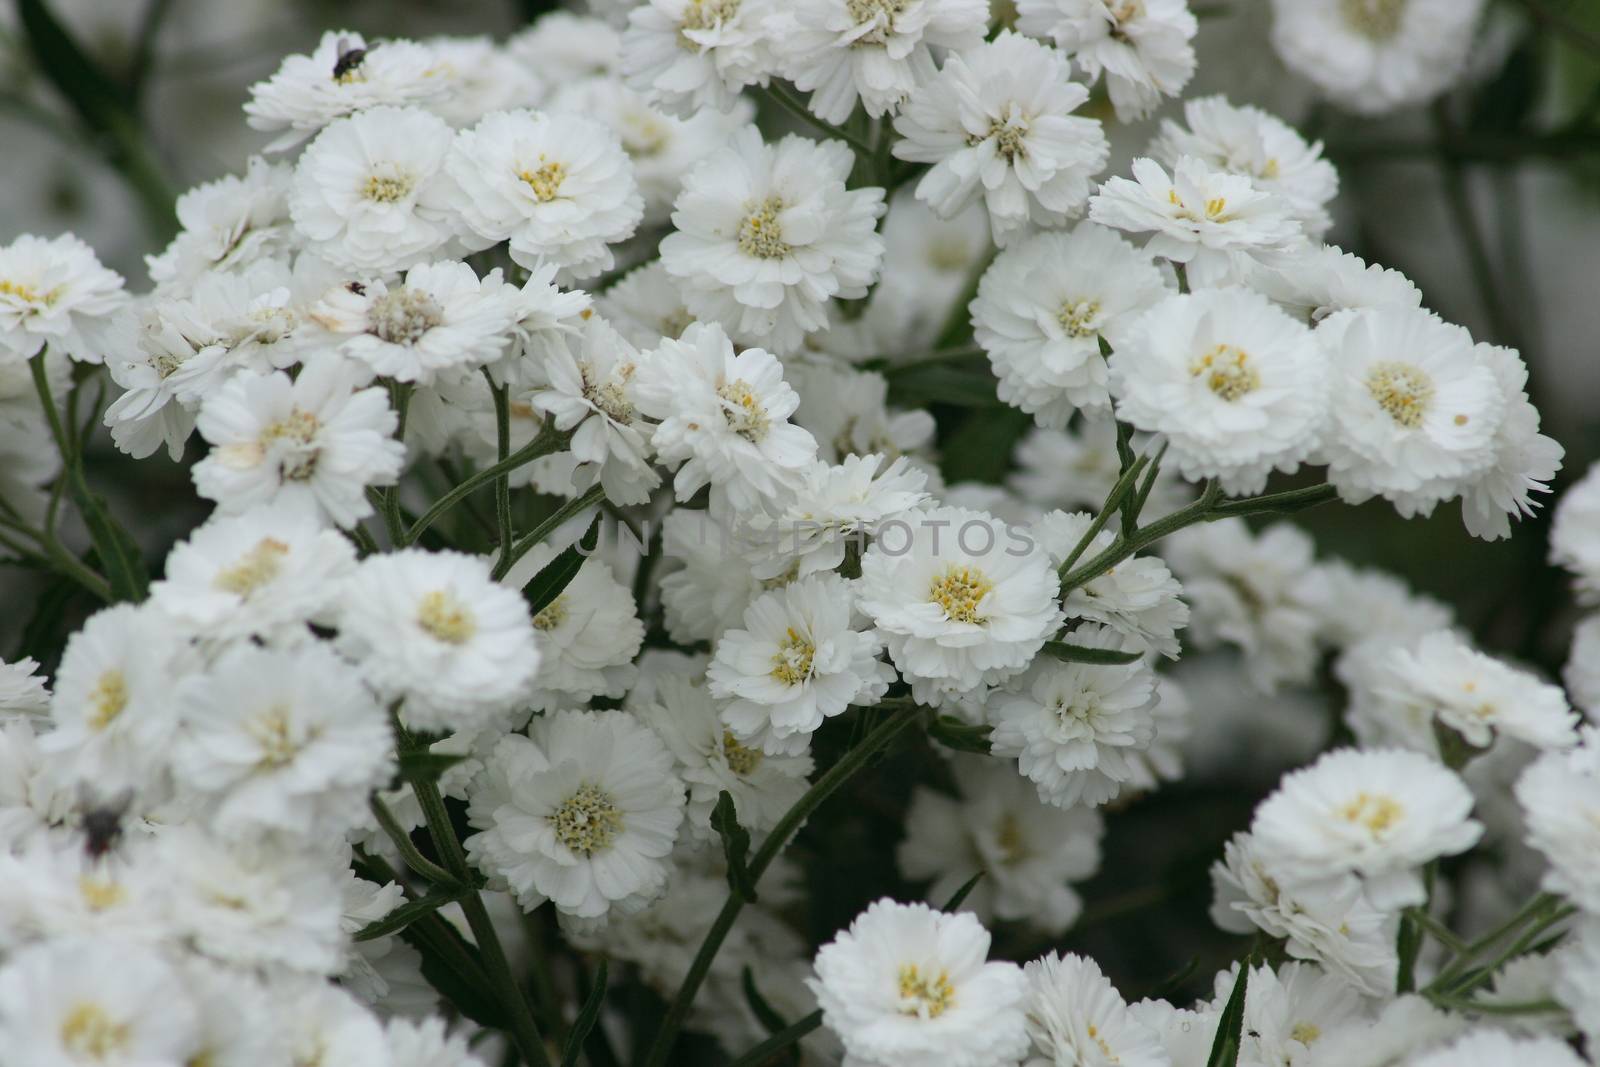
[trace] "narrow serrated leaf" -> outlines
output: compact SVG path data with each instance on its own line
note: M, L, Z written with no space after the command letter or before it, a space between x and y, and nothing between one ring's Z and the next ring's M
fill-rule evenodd
M581 540L560 552L533 577L524 589L524 595L529 605L530 613L536 615L554 601L563 591L577 573L587 556L592 554L598 542L600 524L598 515Z
M748 902L754 902L757 898L753 880L748 872L747 861L750 845L750 834L739 824L732 795L723 789L711 814L710 823L721 839L728 869L727 876L731 890Z
M602 959L597 968L590 993L572 1026L562 1052L560 1067L575 1067L586 1040L596 1023L606 994L608 969L606 960Z
M943 907L942 911L951 912L958 910L985 875L984 870L979 870L955 892Z
M1253 953L1241 963L1239 975L1220 1018L1217 1032L1205 1067L1237 1067L1241 1047L1244 1015L1249 975L1254 959Z
M95 554L115 600L137 602L144 599L148 591L148 572L139 549L123 528L112 519L103 499L87 488L80 472L68 472L68 477L72 497L82 516L89 533Z
M386 916L367 925L353 935L353 940L358 942L371 940L400 931L412 923L446 905L460 899L471 888L464 886L435 889L424 896L404 903Z
M1060 661L1100 665L1124 665L1136 662L1144 656L1142 652L1095 648L1057 641L1045 642L1044 651Z
M951 716L940 715L929 724L929 737L946 747L958 751L986 754L990 753L990 735L993 729L986 725L973 725Z

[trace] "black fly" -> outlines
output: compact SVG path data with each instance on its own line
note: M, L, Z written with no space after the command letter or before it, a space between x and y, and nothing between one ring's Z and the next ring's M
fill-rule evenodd
M337 58L332 73L332 77L335 82L343 81L346 76L359 67L368 53L369 49L352 47L348 38L341 38L338 44Z
M122 822L131 803L132 795L131 789L112 799L88 804L83 808L80 821L85 840L85 851L90 857L98 859L114 849L120 840L123 832Z

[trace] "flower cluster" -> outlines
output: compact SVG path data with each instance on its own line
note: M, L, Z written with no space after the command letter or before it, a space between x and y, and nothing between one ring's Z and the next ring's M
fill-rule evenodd
M25 1064L478 1067L488 1063L668 1063L682 1026L710 1035L730 1060L878 1067L1581 1066L1600 1046L1600 736L1600 611L1579 618L1561 683L1538 667L1539 631L1511 656L1400 578L1335 559L1283 516L1322 502L1385 500L1406 520L1458 500L1468 533L1499 541L1549 493L1565 451L1542 431L1522 354L1436 316L1411 281L1329 244L1341 181L1329 154L1283 119L1218 95L1180 99L1201 63L1199 19L1181 0L794 0L606 0L590 15L549 13L508 40L327 35L249 90L248 127L271 138L243 168L177 198L177 231L131 287L77 237L20 236L0 250L0 562L49 575L0 687L0 1059ZM1249 784L1207 855L1166 857L1158 874L1210 886L1214 926L1257 947L1191 965L1198 997L1128 1001L1099 962L1059 941L1097 920L1098 879L1122 875L1124 815L1164 811L1179 828L1219 778ZM1335 104L1369 115L1434 98L1463 76L1481 4L1439 0L1274 0L1277 51ZM1560 498L1549 541L1586 611L1600 601L1600 467ZM178 465L174 508L115 491L103 471L161 471ZM1163 107L1153 138L1130 160L1112 149ZM1002 440L992 477L971 454Z

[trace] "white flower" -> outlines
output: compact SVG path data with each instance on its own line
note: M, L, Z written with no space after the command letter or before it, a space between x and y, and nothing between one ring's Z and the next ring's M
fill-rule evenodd
M1478 350L1467 331L1421 310L1385 308L1341 313L1327 320L1315 331L1329 362L1328 397L1331 413L1322 449L1332 482L1344 500L1357 504L1377 494L1393 502L1403 516L1430 513L1435 503L1457 494L1465 480L1474 479L1494 462L1497 437L1506 414L1508 395L1497 379L1486 352Z
M1169 176L1159 163L1145 157L1132 161L1133 180L1112 176L1089 202L1089 217L1097 223L1134 233L1153 233L1144 251L1209 273L1225 270L1235 257L1268 256L1287 251L1303 238L1291 204L1280 196L1258 189L1249 177L1213 170L1203 160L1186 156L1178 160Z
M931 444L936 428L933 417L925 410L900 411L887 407L888 381L880 374L831 365L799 363L785 369L802 400L794 420L815 436L820 460L837 465L850 456L877 454L890 463L903 455L923 451Z
M1070 80L1071 63L1053 48L1005 30L996 39L950 57L938 75L914 92L894 125L901 138L893 144L895 157L934 165L916 186L916 197L927 202L941 218L952 218L982 192L996 242L1004 245L1034 224L1053 227L1080 213L1090 194L1090 179L1105 166L1110 148L1098 120L1070 114L1089 99L1087 90Z
M79 362L97 364L105 360L109 319L127 300L121 276L101 265L92 248L70 233L49 240L25 233L0 249L0 363L30 358L47 343Z
M35 673L40 664L29 656L9 663L0 660L0 722L16 716L40 716L48 710L50 694L47 688L47 679Z
M386 715L355 671L319 642L298 650L274 652L241 644L226 653L183 691L184 723L173 749L174 776L181 786L206 799L208 820L221 835L282 831L312 840L321 835L339 835L365 820L368 796L392 776L392 738Z
M895 110L916 87L936 73L931 47L956 50L975 46L982 40L989 18L988 4L981 0L803 0L775 9L766 29L781 72L801 90L810 92L809 109L826 122L844 123L859 99L869 116L878 117Z
M614 135L597 121L575 115L506 110L488 115L471 129L459 132L445 167L461 190L456 203L467 226L487 243L508 240L512 260L531 270L545 261L557 263L576 277L587 277L611 268L614 261L608 245L633 235L644 210L631 163Z
M1159 698L1154 673L1143 660L1112 666L1057 661L1045 654L1024 674L990 696L983 710L992 727L991 750L995 756L1018 759L1020 773L1035 783L1041 801L1060 807L1097 806L1119 796L1124 785L1140 773L1135 754L1149 747L1157 734L1153 710ZM1122 650L1122 639L1115 632L1087 624L1067 635L1070 643L1088 648Z
M528 63L509 48L501 48L488 36L429 37L424 43L435 57L430 76L450 83L444 96L429 101L428 108L456 127L470 126L492 111L534 106L547 89L543 81L546 71L542 66Z
M382 388L357 389L365 374L356 366L342 360L324 358L305 367L293 381L285 374L238 373L205 401L195 423L212 450L190 470L199 494L217 502L223 513L238 513L263 504L301 509L346 528L373 512L364 492L368 486L392 484L399 475L404 447L391 437L398 423Z
M1511 737L1539 748L1567 748L1576 743L1579 717L1570 707L1561 688L1479 652L1453 632L1441 631L1426 635L1411 648L1403 645L1390 652L1385 672L1375 685L1380 702L1421 707L1475 747L1487 748L1497 736Z
M1505 1067L1511 1063L1521 1067L1586 1067L1586 1062L1565 1042L1553 1037L1515 1037L1497 1029L1484 1028L1471 1032L1448 1046L1409 1061L1409 1067Z
M1581 746L1568 752L1548 752L1529 765L1516 782L1515 795L1524 815L1528 843L1551 862L1542 884L1551 891L1564 894L1588 911L1600 910L1600 834L1600 737L1592 726L1583 730Z
M388 1054L390 1067L483 1067L483 1061L472 1054L465 1032L447 1033L443 1018L433 1017L417 1020L392 1017L385 1023L384 1040Z
M1029 987L1025 1005L1030 1051L1025 1067L1097 1067L1101 1064L1115 1064L1121 1067L1169 1067L1169 1059L1155 1031L1137 1019L1093 959L1072 954L1060 957L1053 951L1041 959L1027 964L1024 969Z
M340 648L359 663L367 679L386 699L404 698L402 717L410 727L421 730L470 729L514 708L528 695L541 658L525 600L515 591L493 581L485 560L460 553L407 550L366 558L346 585L338 621Z
M888 463L882 455L848 455L840 464L813 463L788 508L775 518L753 515L741 529L755 576L766 581L784 576L797 577L836 569L844 562L849 547L861 550L870 534L886 523L908 517L927 500L927 474L902 456Z
M543 15L507 40L505 49L526 67L539 72L549 85L565 84L591 77L613 77L619 74L622 44L621 34L608 23L600 18L584 17L562 9L555 9Z
M532 406L551 415L557 429L574 432L568 447L579 465L577 488L583 489L597 479L613 504L643 504L661 481L651 466L647 434L651 428L642 421L634 401L634 380L639 368L640 352L600 316L589 315L575 337L549 354L542 367L550 385L532 395Z
M1339 184L1336 168L1323 157L1321 143L1308 144L1291 126L1274 116L1253 106L1235 106L1219 95L1185 101L1184 112L1187 128L1170 119L1163 120L1160 135L1152 144L1148 153L1162 164L1173 168L1183 156L1197 157L1213 168L1249 177L1258 189L1279 195L1293 206L1295 215L1309 236L1320 237L1332 224L1326 206L1337 195Z
M592 312L590 294L578 290L563 291L554 283L559 269L552 263L529 270L527 279L519 289L509 287L502 292L512 315L512 345L504 357L489 366L497 380L517 384L542 384L545 376L544 363L566 351L568 342Z
M176 213L182 229L161 254L145 257L150 277L160 287L185 288L206 271L236 269L286 250L291 236L287 200L292 171L287 164L271 164L258 156L251 156L244 176L231 174L190 189L177 197Z
M1066 932L1081 914L1082 900L1069 884L1089 878L1100 868L1100 840L1105 829L1099 812L1085 808L1062 809L1041 804L1029 782L1000 760L961 755L950 766L960 792L955 798L920 785L914 790L906 821L906 837L895 852L902 876L914 881L933 879L926 895L930 902L948 901L974 874L983 873L962 904L982 921L1017 921L1055 937Z
M691 645L701 641L714 641L725 629L739 626L746 605L768 585L780 585L784 582L761 583L747 566L729 566L729 557L738 551L731 531L704 511L679 508L668 514L662 524L662 561L683 564L661 578L660 591L666 629L676 643Z
M813 762L804 749L786 754L765 753L759 746L745 744L723 723L722 703L714 699L705 683L679 675L663 675L656 684L652 705L639 709L646 722L659 734L675 758L688 790L687 814L690 830L697 839L710 840L716 836L709 820L723 790L732 796L740 825L757 835L772 828L806 791Z
M1333 245L1307 245L1274 256L1270 265L1256 263L1246 271L1246 284L1269 297L1297 318L1313 326L1339 311L1381 307L1421 308L1422 292L1401 272L1375 264L1368 265L1364 260Z
M1287 67L1314 83L1325 95L1344 108L1363 114L1374 115L1431 100L1462 77L1483 6L1482 0L1273 0L1273 46Z
M688 308L702 319L717 320L741 343L770 345L781 353L798 348L806 334L826 327L828 299L864 297L879 271L884 245L874 226L884 211L883 190L871 187L846 190L855 157L844 143L788 135L773 145L764 144L759 131L750 125L735 135L727 146L709 156L686 175L671 219L676 229L661 242L661 261L668 273L683 281Z
M622 36L621 66L630 86L663 109L686 118L703 109L727 112L736 108L742 87L753 84L766 85L774 65L765 26L772 13L769 0L649 0L628 12L628 27Z
M1342 749L1327 753L1311 766L1286 775L1278 789L1258 807L1250 829L1266 866L1289 886L1335 880L1349 874L1361 874L1370 901L1381 910L1424 903L1425 895L1420 869L1427 861L1464 852L1477 842L1484 828L1469 818L1474 798L1459 777L1428 756L1397 749Z
M1316 446L1325 412L1324 355L1309 329L1275 307L1268 299L1248 289L1230 287L1169 296L1141 317L1125 343L1117 345L1109 363L1118 416L1139 429L1163 435L1172 458L1189 480L1216 478L1230 496L1261 493L1271 470L1293 473Z
M1279 882L1250 833L1238 833L1225 845L1224 859L1212 864L1211 879L1215 895L1210 915L1220 928L1234 934L1250 934L1259 929L1271 937L1285 939L1287 952L1294 958L1315 961L1338 973L1369 995L1383 995L1393 990L1398 962L1396 948L1397 916L1374 907L1365 896L1360 879L1353 875L1289 888Z
M385 1041L383 1026L377 1017L348 992L328 982L308 982L288 989L279 994L281 1016L289 1046L290 1063L307 1063L317 1067L331 1067L334 1063L353 1067L393 1067Z
M662 339L677 340L695 318L688 310L679 284L666 271L660 260L656 259L627 273L596 298L596 306L611 324L633 345L645 349L655 347Z
M1549 483L1560 469L1565 449L1553 439L1540 433L1540 415L1525 391L1528 375L1527 366L1514 350L1480 343L1476 348L1494 372L1508 406L1493 443L1494 459L1489 468L1462 487L1462 513L1467 532L1489 541L1510 537L1510 519L1531 516L1539 505L1531 500L1532 493L1549 493Z
M106 793L150 784L163 772L177 717L170 693L173 677L181 673L180 652L173 626L154 607L123 604L99 611L69 638L55 677L49 715L55 727L40 738L40 749L63 757L56 767L67 776Z
M1247 983L1239 1060L1253 1064L1293 1064L1301 1061L1328 1035L1363 1030L1369 1023L1367 1001L1341 977L1328 974L1311 964L1289 962L1276 969L1267 965L1251 967ZM1209 1007L1220 1013L1239 978L1239 964L1214 976L1215 998Z
M1554 511L1550 535L1550 562L1563 567L1573 574L1575 591L1578 598L1584 604L1600 603L1600 464L1595 464L1576 482L1564 492Z
M1257 688L1270 693L1284 683L1303 684L1311 681L1317 662L1317 643L1324 604L1329 598L1324 577L1314 566L1314 546L1308 534L1287 523L1277 523L1255 534L1240 520L1222 520L1185 529L1162 544L1163 555L1181 582L1192 609L1190 626L1198 647L1207 648L1224 643L1236 645L1244 653L1246 674Z
M730 702L721 715L737 739L774 755L798 755L806 752L811 735L827 718L841 714L854 702L869 706L881 698L894 674L876 658L882 646L874 632L854 629L855 592L850 582L833 574L816 574L758 596L744 611L743 629L730 629L719 637L706 675L709 692Z
M637 674L633 663L645 635L631 591L618 581L606 561L592 555L585 558L563 590L533 617L541 660L536 680L537 691L528 698L534 708L546 709L583 702L598 696L617 698L630 688ZM558 555L557 545L543 543L524 555L501 581L511 589L522 589Z
M634 380L635 403L642 414L658 421L651 442L662 464L679 465L673 484L678 500L686 500L708 483L740 512L784 503L797 488L815 456L816 445L809 433L787 421L800 400L784 380L781 362L758 347L737 352L725 332L715 324L695 323L677 340L665 340L645 357Z
M35 946L11 956L0 970L0 1044L9 1060L34 1067L72 1067L79 1064L135 1065L185 1063L198 1051L198 1019L195 1005L173 967L156 951L113 941L68 940Z
M654 108L644 96L615 79L593 78L564 87L547 105L552 112L567 112L599 120L615 133L632 163L644 205L643 225L650 227L666 224L685 174L704 158L722 147L731 135L754 120L754 108L750 101L739 99L728 113L709 109L692 112L680 118ZM692 55L678 48L679 56ZM634 10L652 10L647 5Z
M1591 717L1600 717L1600 614L1591 614L1582 620L1574 629L1567 663L1563 672L1563 681L1574 704Z
M1410 1064L1413 1055L1439 1046L1468 1027L1465 1017L1435 1008L1421 996L1412 994L1390 1000L1375 1019L1365 1025L1336 1032L1317 1042L1306 1059L1307 1067L1392 1067L1396 1064Z
M382 376L429 386L442 374L475 369L501 358L512 324L512 300L518 291L505 286L497 268L480 279L469 265L458 261L446 260L412 266L401 283L391 286L380 280L352 283L329 290L311 316L340 341L338 351Z
M457 228L452 210L456 192L443 177L444 160L453 143L453 132L441 118L419 108L376 107L333 122L305 149L296 166L287 202L296 231L311 251L343 269L372 272L403 270L425 260L454 240Z
M151 585L152 600L187 633L216 644L256 637L270 643L293 643L308 636L307 626L333 604L355 564L355 552L347 539L304 513L262 507L238 515L214 517L172 548L165 562L165 578Z
M450 93L450 80L436 76L437 58L431 50L412 41L392 40L368 43L360 34L347 31L326 31L313 53L287 56L270 79L250 86L251 99L244 106L250 128L279 134L266 148L269 153L291 148L335 119L364 109L384 105L427 104Z
M1181 647L1176 632L1188 624L1189 608L1180 598L1183 588L1159 558L1132 556L1071 590L1061 604L1067 617L1100 624L1120 634L1137 650L1154 652L1176 661ZM1032 530L1053 563L1059 566L1081 541L1095 518L1088 512L1067 513L1056 510L1034 524ZM1102 528L1090 542L1076 562L1085 563L1114 544L1115 534Z
M1589 916L1578 923L1574 935L1568 938L1562 950L1555 954L1558 971L1552 992L1553 998L1571 1013L1573 1022L1592 1044L1600 1033L1600 921Z
M126 838L101 856L92 855L75 833L33 837L14 853L0 854L0 944L7 953L34 942L75 939L157 945L171 938L174 930L166 913L168 888L164 870L153 860L148 838Z
M1191 42L1199 27L1185 0L1021 0L1017 5L1017 28L1024 33L1053 40L1058 47L1074 57L1092 81L1104 73L1110 98L1121 123L1145 117L1159 105L1162 96L1177 96L1195 72L1196 58Z
M945 914L920 904L899 904L885 898L871 905L816 954L815 977L807 981L822 1007L824 1024L841 1038L849 1061L867 1067L908 1067L935 1062L953 1067L980 1067L1017 1061L1027 1047L1023 1009L1026 986L1021 969L1009 962L986 962L991 936L970 913Z
M1167 293L1160 274L1149 258L1112 232L1094 224L1082 224L1069 233L1047 232L1002 251L984 273L970 309L977 343L984 349L999 380L999 398L1034 415L1037 425L1062 430L1076 409L1094 417L1109 411L1108 373L1101 346L1103 342L1118 350L1132 335L1132 324Z
M919 702L967 693L984 684L997 684L1024 669L1059 625L1063 615L1055 601L1060 584L1046 554L1031 538L982 512L944 506L884 525L863 557L859 608L871 617L900 672L911 684Z
M628 712L561 711L533 720L526 736L512 735L500 740L470 792L469 819L478 832L464 842L473 860L495 883L508 886L526 911L549 898L560 913L581 919L604 919L613 908L625 915L642 909L666 889L667 858L678 835L685 800L684 785L674 774L671 757L658 736Z
M203 956L242 968L287 968L320 978L342 969L346 941L340 924L342 861L337 868L329 855L269 838L225 840L205 833L190 823L162 828L154 843L170 894L168 909L176 934Z

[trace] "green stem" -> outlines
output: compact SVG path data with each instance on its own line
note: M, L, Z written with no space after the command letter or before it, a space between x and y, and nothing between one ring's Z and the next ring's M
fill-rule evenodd
M1108 493L1102 507L1078 542L1058 568L1058 574L1065 576L1115 514L1121 509L1123 500L1133 488L1147 461L1147 457L1139 457L1124 469L1116 482Z
M809 110L808 106L779 81L774 80L766 87L757 89L758 93L777 104L792 115L821 132L831 139L842 140L870 165L874 158L874 147L862 139L816 116Z
M53 439L63 464L62 473L57 477L64 483L69 478L75 491L81 493L80 501L88 498L90 494L82 468L80 456L73 447L54 402L45 364L47 349L42 347L29 361L30 372ZM39 531L19 522L11 522L12 527L33 538L41 547L57 569L83 586L107 604L117 599L109 581L89 567L61 543L53 529ZM47 512L47 519L54 523L54 512Z
M412 841L408 832L401 826L390 808L378 795L374 794L370 802L370 807L378 823L394 844L407 865L417 873L431 882L451 887L460 883L456 876L440 867L421 853Z
M513 972L479 892L472 889L460 902L483 960L483 966L506 1011L512 1037L526 1063L533 1067L551 1067L551 1061L525 996ZM422 773L410 777L412 787L421 807L431 836L447 870L462 884L473 883L472 871L435 781ZM410 747L410 736L402 730L400 737L402 746Z
M555 429L553 423L547 421L535 438L500 461L473 474L440 498L412 524L401 540L400 546L414 544L424 531L442 515L479 488L489 484L502 475L559 450L566 442L569 435Z
M1533 897L1519 910L1499 925L1477 939L1467 944L1455 959L1438 974L1425 991L1430 993L1445 991L1467 971L1473 961L1504 938L1525 926L1528 922L1547 910L1559 906L1560 898L1550 893L1540 893Z
M800 826L825 800L883 749L904 729L918 719L922 709L908 701L879 724L823 774L778 822L749 862L748 871L752 886L777 857ZM740 893L731 892L706 935L642 1062L643 1067L662 1067L674 1044L679 1030L722 944L742 910L746 900ZM893 702L887 701L878 707L893 706Z
M543 520L531 531L516 542L507 557L503 557L493 570L491 575L497 580L503 578L527 552L539 544L563 523L597 503L603 496L603 488L597 483L580 496L567 501L555 512Z
M499 540L499 569L509 570L509 560L514 534L511 513L509 470L500 470L494 481L496 516ZM510 455L510 424L509 387L496 383L486 367L483 373L492 395L496 420L497 446L497 466L504 463Z
M1120 537L1110 546L1087 563L1070 572L1062 578L1061 588L1063 596L1151 544L1190 525L1222 517L1214 511L1221 493L1217 482L1211 481L1198 500L1137 531L1132 538Z

